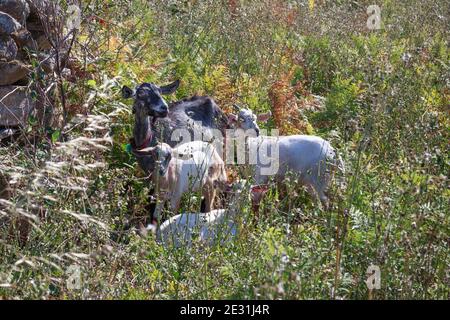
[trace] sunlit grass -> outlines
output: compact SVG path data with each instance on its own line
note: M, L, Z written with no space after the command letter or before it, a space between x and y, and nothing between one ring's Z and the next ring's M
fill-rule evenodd
M74 115L61 142L43 140L33 146L28 140L0 147L0 171L8 175L13 191L13 197L0 203L0 298L20 298L217 299L222 298L247 299L364 299L449 298L450 233L448 180L449 162L449 122L448 118L449 84L448 17L439 9L445 2L382 2L382 29L374 32L365 30L367 1L304 1L293 7L284 1L241 2L235 15L224 2L210 1L132 1L109 1L110 8L101 1L86 9L86 14L95 13L109 23L100 25L95 20L85 24L73 53L93 79L68 84L70 104L84 106L88 116ZM147 215L148 185L134 158L125 151L133 124L130 106L120 98L120 85L148 81L164 84L176 78L182 79L181 89L170 100L197 94L210 94L224 110L231 111L232 102L244 104L257 111L278 110L279 118L267 124L268 129L287 122L286 130L317 134L329 140L339 150L346 164L346 175L338 177L331 189L332 208L328 211L321 210L302 188L287 182L288 197L282 198L274 187L263 202L259 221L253 221L250 201L244 200L239 236L231 245L208 248L198 242L191 248L167 249L156 243L154 237L142 238L134 230ZM369 294L365 281L367 267L373 264L381 267L381 289ZM81 266L81 289L69 289L66 282L70 265ZM23 218L32 223L27 242L20 242L19 231ZM192 210L199 206L197 201L186 202L182 210ZM320 102L312 107L302 99Z

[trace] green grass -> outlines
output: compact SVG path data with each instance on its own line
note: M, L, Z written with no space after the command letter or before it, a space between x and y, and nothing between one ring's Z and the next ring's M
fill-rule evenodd
M84 79L68 84L70 105L83 105L88 114L102 117L85 119L71 130L65 130L66 146L78 137L102 138L109 133L113 142L97 140L94 145L77 141L69 151L48 142L0 147L0 169L12 178L15 191L0 229L0 297L31 299L78 298L137 299L369 299L366 271L369 265L379 265L381 272L381 289L372 291L370 299L448 299L450 294L449 219L449 120L448 116L449 84L448 18L445 1L411 1L405 4L395 1L381 1L382 30L369 31L365 28L367 1L322 1L312 11L299 5L296 19L289 21L286 1L241 1L241 12L232 18L226 1L158 1L152 2L136 0L131 4L121 1L98 2L85 10L86 16L94 12L108 22L106 26L93 21L85 23L73 52L75 58L97 57L98 61L84 65L95 81ZM259 112L274 108L269 93L274 82L284 78L292 88L300 81L305 92L294 92L298 100L304 93L324 96L325 102L321 109L288 110L293 115L298 114L317 134L330 140L346 161L346 173L332 185L332 208L328 212L318 208L301 187L289 184L289 197L281 200L274 189L264 200L261 219L253 224L250 203L244 199L240 234L231 245L206 248L199 243L190 249L171 250L160 247L152 237L142 239L133 230L137 220L146 215L148 185L134 159L124 151L134 123L129 102L120 99L120 85L148 81L164 84L176 78L182 79L181 88L169 101L196 94L210 94L225 111L234 103L242 103ZM10 222L25 213L37 214L34 206L45 208L46 216L35 219L27 245L20 247L17 238L9 235ZM73 264L81 266L82 288L74 291L67 288L67 268ZM55 169L52 165L60 162L67 166ZM402 58L407 53L412 54L409 62ZM194 210L196 202L182 210ZM82 130L97 123L92 131Z

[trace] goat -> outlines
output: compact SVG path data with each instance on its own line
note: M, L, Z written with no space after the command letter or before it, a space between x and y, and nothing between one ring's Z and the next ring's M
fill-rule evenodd
M220 156L212 145L208 143L199 141L186 143L176 148L171 147L165 143L159 143L155 146L133 151L137 158L143 156L150 157L155 164L151 166L155 169L150 174L155 185L159 189L162 200L162 205L165 201L170 200L170 206L173 212L177 213L179 209L182 195L190 191L198 191L202 188L202 194L205 199L205 207L206 211L212 211L217 188L223 187L227 183L227 178L224 163ZM158 218L160 208L157 208L154 218Z
M135 119L133 137L130 141L131 150L137 150L157 145L157 141L161 141L173 147L179 146L181 141L186 143L188 139L208 141L218 140L214 142L217 151L222 155L222 142L215 138L219 132L224 132L225 128L228 123L225 115L212 98L195 96L189 99L185 99L168 105L163 96L175 93L181 82L178 80L162 87L152 83L143 83L132 89L126 86L122 87L122 96L125 100L131 97L134 101L132 109ZM154 171L155 160L151 157L141 154L137 159L139 166L148 174ZM149 208L150 214L154 215L156 204L150 200ZM150 189L149 196L153 199L154 189ZM186 132L187 136L178 137L180 132ZM206 210L206 203L202 207Z
M175 92L180 84L178 80L166 86L158 86L152 83L144 83L137 86L134 90L126 86L122 87L122 97L126 99L133 98L134 102L133 107L133 112L137 117L134 134L135 144L148 146L158 140L168 144L172 147L178 146L182 143L198 140L209 141L223 137L228 124L227 119L224 113L211 97L207 96L195 96L174 102L168 105L162 96ZM223 141L215 141L217 150L221 152L219 146ZM151 123L147 121L149 116L152 120Z
M167 247L171 245L177 248L184 246L191 246L194 235L198 235L200 240L210 247L216 244L223 244L229 242L237 235L238 229L238 222L241 210L240 203L246 182L244 179L234 185L234 191L228 190L228 192L233 192L233 200L232 198L228 209L219 209L204 213L185 213L174 216L167 220L158 228L156 227L156 238L158 242L162 243Z
M306 186L310 194L315 194L325 208L328 208L329 202L327 192L334 169L337 168L343 171L344 167L343 161L328 141L316 136L304 135L297 135L273 137L259 135L259 128L256 121L267 121L270 117L270 112L256 116L251 110L241 108L235 106L238 112L238 116L233 114L229 116L229 120L230 124L241 130L256 132L256 136L246 136L245 139L246 150L252 150L257 152L257 157L254 169L254 179L256 184L266 184L270 176L264 173L264 161L260 151L271 151L271 155L276 154L277 159L270 159L273 161L278 161L278 170L274 173L276 181L281 182L290 170L297 175L299 183Z

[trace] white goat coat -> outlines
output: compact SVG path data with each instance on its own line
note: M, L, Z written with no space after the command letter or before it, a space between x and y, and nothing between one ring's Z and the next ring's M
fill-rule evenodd
M218 243L223 244L232 240L237 235L237 226L236 215L230 211L235 209L219 209L206 213L185 213L174 216L164 222L157 231L157 240L163 243L166 247L171 245L177 248L184 246L191 246L194 237L198 236L199 240L210 246Z
M186 143L172 150L172 158L171 165L175 166L178 179L177 185L180 187L180 192L197 191L205 184L207 177L207 171L215 162L213 155L214 151L214 147L205 142L198 141Z
M328 141L316 136L304 135L294 135L290 136L285 136L273 137L267 136L249 137L247 141L248 150L259 150L256 160L255 171L255 183L260 184L265 184L272 175L266 175L263 171L268 169L270 161L278 161L278 169L275 173L276 180L282 180L289 170L298 175L299 179L302 184L312 187L317 193L321 200L326 201L325 192L329 182L331 167L335 165L336 155L335 151ZM278 148L278 157L276 150Z
M211 178L208 171L216 164L223 166L223 162L220 158L212 145L206 142L198 141L186 143L178 147L171 150L172 157L169 163L167 172L161 178L167 181L172 181L172 183L165 184L165 188L160 189L164 195L164 199L170 200L172 210L176 210L181 200L182 195L187 192L195 192L201 190L206 183L212 184ZM226 177L223 173L219 178L226 181ZM156 214L159 214L161 208L157 208Z

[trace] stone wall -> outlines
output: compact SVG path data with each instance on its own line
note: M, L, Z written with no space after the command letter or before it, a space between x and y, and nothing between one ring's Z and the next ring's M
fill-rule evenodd
M7 176L0 172L0 199L6 199L6 200L10 199L11 195L11 190ZM0 208L1 210L2 206L0 203Z
M40 65L43 72L52 73L54 66L54 61L51 54L52 49L44 31L44 25L40 19L39 10L45 10L46 0L0 0L0 131L9 130L25 126L30 113L35 110L38 99L32 99L29 83L31 73L33 69L30 60L30 52L39 61L46 61Z

